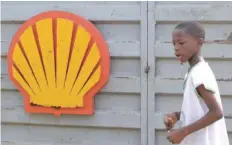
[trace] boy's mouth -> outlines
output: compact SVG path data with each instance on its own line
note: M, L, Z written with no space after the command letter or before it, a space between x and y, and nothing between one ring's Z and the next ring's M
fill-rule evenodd
M177 59L180 61L181 61L182 57L181 55L176 54Z

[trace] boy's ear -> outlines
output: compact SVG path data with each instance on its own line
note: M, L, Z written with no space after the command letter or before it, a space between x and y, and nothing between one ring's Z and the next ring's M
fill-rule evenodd
M200 38L199 44L202 46L204 43L205 42L203 38Z

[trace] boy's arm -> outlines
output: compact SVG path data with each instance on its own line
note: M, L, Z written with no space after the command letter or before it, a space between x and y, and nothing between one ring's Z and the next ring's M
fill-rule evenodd
M223 116L222 110L218 103L217 102L216 98L213 95L213 93L205 89L204 85L201 85L196 88L201 97L203 98L209 110L207 114L199 120L192 124L183 128L186 135L188 135L199 130L208 126L218 120L222 118Z

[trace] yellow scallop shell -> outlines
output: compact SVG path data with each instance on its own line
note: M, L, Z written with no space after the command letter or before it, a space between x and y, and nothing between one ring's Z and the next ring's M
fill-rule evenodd
M98 30L89 22L81 17L70 13L58 11L51 11L42 13L28 20L18 31L13 38L10 48L8 61L10 76L13 81L24 96L27 97L31 107L35 106L67 108L73 108L82 107L90 108L91 104L93 104L93 97L104 85L106 83L109 76L109 69L110 65L108 48Z

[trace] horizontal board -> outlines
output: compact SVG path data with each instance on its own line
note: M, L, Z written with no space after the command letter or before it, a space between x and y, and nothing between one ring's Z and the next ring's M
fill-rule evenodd
M43 142L32 142L34 141L30 142L18 141L1 141L1 145L51 145L51 143ZM54 145L76 145L76 143L57 143Z
M163 145L173 145L167 140L167 136L168 134L166 130L159 130L155 131L155 138L156 144Z
M120 22L122 23L118 22L113 22L109 23L97 23L95 24L96 28L100 31L106 41L140 41L141 37L140 26L141 28L140 23Z
M54 144L55 143L50 143L38 141L37 142L31 141L32 142L19 141L21 142L17 141L3 141L2 140L1 145L76 145L78 144L76 142L78 141L72 142L67 143L65 142L60 143L56 143ZM89 143L90 141L87 143L79 143L80 141L78 142L79 144L77 145L95 145L93 142L93 144ZM115 145L116 145L120 144L120 145L121 141L119 141L120 143L116 142L118 143L109 143ZM122 145L130 145L125 143L124 143ZM103 142L102 145L106 145L104 143L106 142ZM127 142L131 142L133 141L129 141ZM135 145L139 145L137 144L139 143L135 144ZM105 140L104 137L103 140Z
M154 118L154 124L153 128L157 130L162 130L166 129L164 124L163 122L164 114L156 113L153 118ZM232 132L232 123L231 125L232 118L225 118L226 126L227 126L227 130L228 132ZM180 126L177 122L177 125L174 127L177 128Z
M24 21L33 16L41 12L52 10L58 10L70 12L77 14L86 18L87 19L95 21L98 20L110 21L119 20L124 20L139 21L140 19L140 5L103 5L105 4L99 5L94 5L80 4L77 2L68 3L62 2L48 3L44 3L46 2L38 4L30 3L26 5L23 3L13 4L15 3L3 3L1 7L2 13L2 17L1 21ZM26 12L19 15L17 15L18 12L23 9Z
M110 69L111 75L128 76L133 76L140 77L141 71L141 63L140 59L135 58L137 59L120 58L112 58L110 62L111 63L110 66L111 68Z
M104 5L108 6L113 5L135 5L139 6L140 4L140 2L138 1L80 1L72 2L74 1L69 1L68 4L71 5ZM59 4L66 5L67 3L68 2L57 1L51 2L53 1L12 1L14 2L10 1L4 1L3 0L2 5L24 5L28 6L33 5L46 5Z
M138 94L134 94L114 93L100 93L95 96L95 100L94 109L97 111L122 111L127 112L140 111L140 95ZM2 91L1 94L1 101L2 103L1 107L2 109L6 109L23 108L24 104L24 99L22 95L17 91Z
M232 19L232 14L231 16L232 10L232 4L225 4L221 3L220 5L218 4L214 4L210 3L212 4L201 5L203 4L193 5L156 5L155 12L155 20L158 21L182 21L189 20L208 21L231 21Z
M55 115L45 114L29 114L25 112L23 106L19 107L7 108L2 108L1 110L2 118L1 122L4 123L25 124L50 125L71 126L76 126L97 127L103 127L124 128L139 128L140 126L140 113L136 111L132 112L132 111L128 112L122 111L106 111L108 110L102 111L96 111L95 110L94 115L90 116L72 115L62 115L59 117L53 116Z
M155 138L156 142L156 145L172 145L167 139L167 133L168 135L167 131L163 130L158 130L157 129ZM232 143L232 132L228 132L230 144Z
M111 58L110 65L110 69L111 75L115 75L130 76L135 76L140 77L141 69L141 63L139 58ZM8 74L8 65L6 57L2 57L1 60L1 74L4 75Z
M219 24L215 24L203 23L202 24L205 30L205 40L223 40L227 39L230 34L232 31L232 23ZM175 22L174 24L169 24L165 23L160 24L156 24L156 33L155 40L161 42L167 41L171 41L172 43L172 32L177 24L179 23ZM167 9L162 8L165 10ZM231 9L232 11L232 6ZM232 17L232 15L230 16ZM232 20L232 18L230 19Z
M131 77L125 76L127 77L121 76L110 76L109 80L106 85L102 88L101 92L105 92L116 93L114 92L123 93L140 93L140 78L136 77ZM1 90L15 90L16 88L10 80L8 75L2 75L1 77L1 81L2 85L1 86Z
M140 23L120 22L115 23L117 22L108 23L101 22L93 24L95 25L95 26L100 32L105 40L110 42L114 41L125 42L135 42L140 41ZM8 41L10 42L12 38L17 31L22 25L22 23L8 23L6 24L4 23L1 25L2 31L1 30L2 35L2 39L0 40Z
M113 145L132 145L130 144L136 145L140 145L140 131L137 129L130 129L96 128L73 127L51 126L29 125L13 124L2 124L1 128L3 133L1 139L2 141L25 142L33 142L33 144L40 144L40 145L48 143L53 144L60 144L60 145L64 144L93 145L101 145L99 144L106 145L108 144Z
M155 72L156 77L168 79L183 79L189 68L189 64L187 63L186 63L182 65L180 63L177 59L172 58L172 59L156 58L156 74ZM231 60L223 59L218 60L212 59L207 59L206 57L205 61L208 62L209 65L214 73L215 76L217 80L222 80L227 81L231 80L232 82L232 67L228 67L228 66L232 66L232 57ZM231 53L232 55L232 52ZM173 71L170 71L171 70Z
M47 125L69 126L80 126L91 127L89 126L96 127L117 128L140 128L141 124L140 123L140 113L138 112L129 113L124 112L102 111L98 111L92 116L79 116L67 115L63 115L59 117L56 117L52 115L30 114L29 116L28 114L24 112L23 108L5 109L3 107L2 112L2 123L21 124ZM165 127L163 123L163 120L164 114L157 112L154 116L154 126L152 126L156 129L165 129ZM226 118L227 129L232 132L232 124L229 122L232 121L232 118Z
M136 23L111 23L113 24L107 23L97 23L96 26L99 30L103 36L107 43L109 47L110 55L114 57L139 57L140 55L140 25ZM12 39L12 38L16 32L22 24L3 24L1 25L2 29L1 48L2 56L6 56L8 52L10 43Z
M200 5L198 4L203 5L207 5L211 4L212 5L218 5L222 4L222 2L216 1L157 1L155 2L156 6L163 5L178 5L179 7L180 3L182 5ZM223 1L223 4L232 4L232 2L228 1Z
M38 142L40 143L29 142L25 142L21 141L22 142L15 141L17 142L13 141L1 141L1 145L50 145L50 143L42 143ZM59 145L73 145L71 144L56 144Z
M155 139L157 143L155 144L164 145L171 145L171 143L166 139L167 135L167 131L163 130L157 130L156 133ZM22 142L16 141L18 142L10 141L2 141L2 143L1 141L2 145L51 145L50 143L40 142ZM58 143L55 145L76 145L76 143ZM230 132L228 134L229 136L229 140L231 144L232 142L232 133Z
M109 48L109 52L111 57L119 57L126 58L124 57L136 58L140 57L140 42L136 41L132 42L126 41L108 41L106 42ZM10 45L10 41L1 40L1 56L5 56L4 57L8 55L9 45Z
M155 108L154 112L161 113L165 113L163 114L177 111L180 111L182 106L183 97L180 95L174 95L164 94L162 95L157 95L154 97L155 101L154 110Z
M155 112L168 113L176 111L180 111L181 109L183 98L181 95L169 95L165 94L163 95L157 95L155 98ZM232 111L231 107L232 101L232 93L231 96L221 96L221 98L224 110L224 116L232 119Z
M155 87L154 92L158 94L182 94L183 90L183 83L184 81L179 79L175 80L176 79L161 79L157 78L153 81L155 81ZM228 95L228 96L232 94L232 91L230 86L232 86L232 81L218 81L218 84L221 96L222 95Z
M232 44L219 44L213 43L215 44L204 44L201 50L201 54L204 58L219 59L232 59ZM155 54L156 58L174 58L176 57L174 53L174 48L172 43L164 43L156 41L155 48Z

